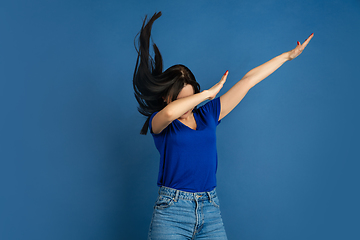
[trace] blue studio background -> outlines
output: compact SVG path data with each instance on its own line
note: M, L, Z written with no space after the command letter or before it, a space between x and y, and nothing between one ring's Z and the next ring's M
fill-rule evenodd
M132 76L136 59L134 39L146 14L162 11L163 16L154 23L153 38L163 55L165 68L181 62L192 70L204 90L219 81L225 71L229 70L228 80L219 94L224 93L251 69L296 46L296 41L302 42L314 31L315 36L300 57L285 64L272 75L252 89L236 109L222 121L217 130L219 162L218 175L218 190L223 218L229 239L267 240L274 239L360 239L359 176L359 79L360 0L311 0L295 1L273 0L229 1L202 0L190 1L78 1L15 0L0 2L0 97L1 110L0 141L0 240L121 239L146 239L154 202L157 196L158 154L151 135L141 136L139 132L145 119L138 113L132 87Z

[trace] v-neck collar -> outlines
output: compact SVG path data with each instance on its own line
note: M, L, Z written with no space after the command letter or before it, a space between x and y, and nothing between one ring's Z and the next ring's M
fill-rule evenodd
M189 129L194 131L198 131L198 127L199 127L195 112L193 112L194 119L195 121L196 127L197 128L193 129L182 122L178 119L176 119L179 123L183 125Z

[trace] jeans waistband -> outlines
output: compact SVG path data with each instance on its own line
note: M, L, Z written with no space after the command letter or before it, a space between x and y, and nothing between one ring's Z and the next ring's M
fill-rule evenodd
M211 199L216 197L217 196L216 192L216 188L209 192L195 192L195 193L183 191L167 187L163 186L159 188L159 194L161 195L165 195L174 198L175 201L180 198L180 199L189 200L209 200L211 203Z

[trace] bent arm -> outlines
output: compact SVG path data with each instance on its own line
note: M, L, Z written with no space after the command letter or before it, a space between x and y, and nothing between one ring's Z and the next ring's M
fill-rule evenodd
M181 98L169 103L167 106L160 111L153 117L152 124L152 132L156 134L160 133L164 129L173 121L177 119L190 110L202 102L208 99L209 95L207 91L203 91L188 97Z
M171 122L180 117L188 111L192 109L199 104L204 101L209 99L210 100L215 98L217 94L223 86L226 80L227 76L227 71L223 76L219 82L209 89L193 95L187 97L181 98L171 102L163 109L154 116L151 125L153 133L158 134L170 124Z

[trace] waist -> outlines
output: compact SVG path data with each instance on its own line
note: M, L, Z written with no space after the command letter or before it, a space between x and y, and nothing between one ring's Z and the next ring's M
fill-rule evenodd
M175 199L175 200L179 199L190 200L209 200L211 203L211 199L216 197L217 196L216 192L216 188L208 192L188 192L175 189L163 186L162 185L159 189L159 195L163 195L168 196Z

